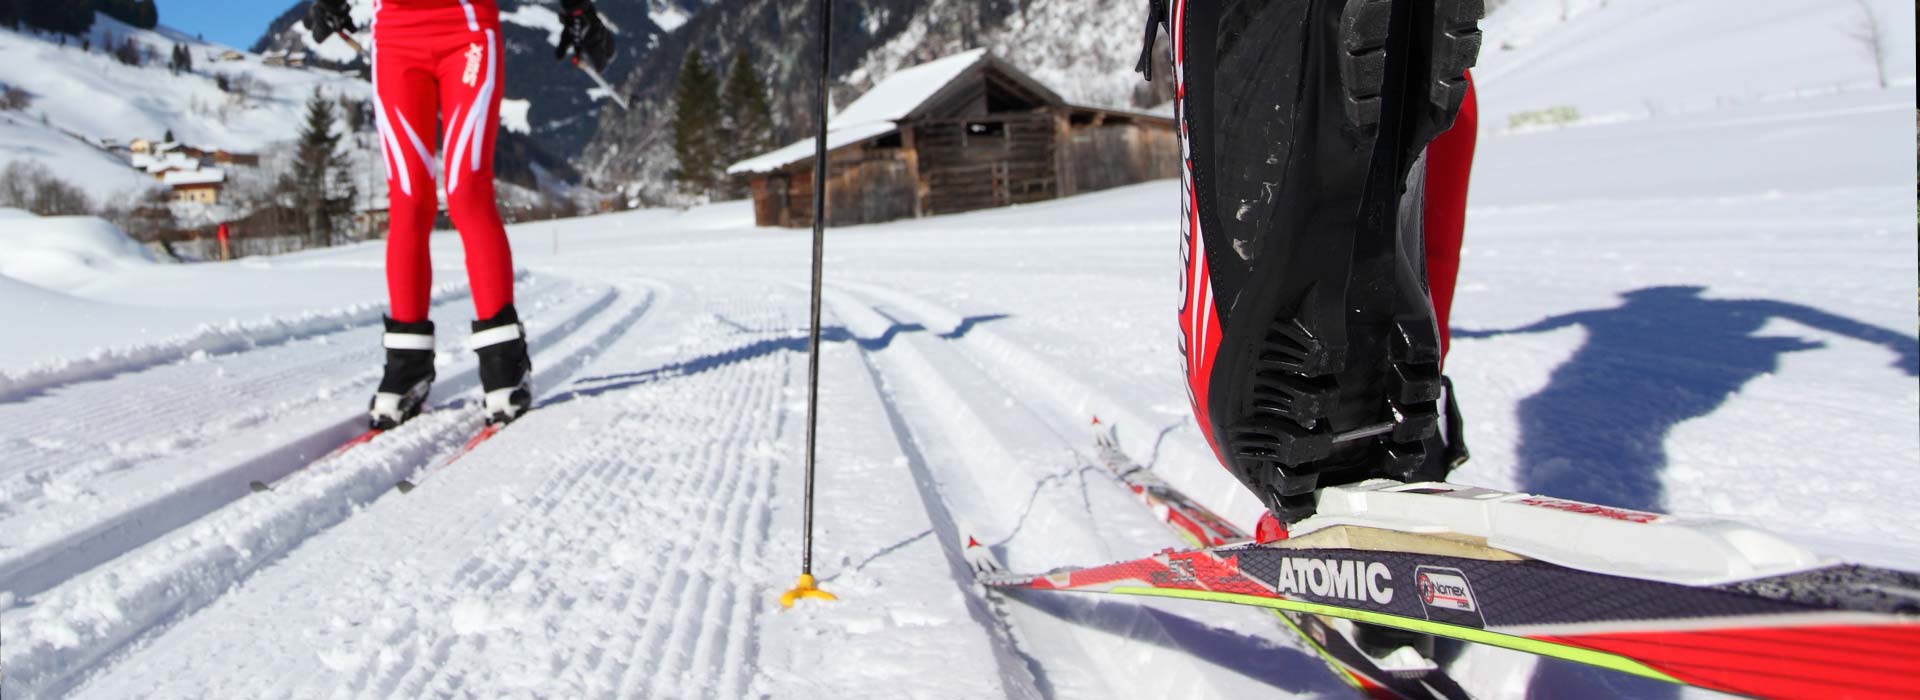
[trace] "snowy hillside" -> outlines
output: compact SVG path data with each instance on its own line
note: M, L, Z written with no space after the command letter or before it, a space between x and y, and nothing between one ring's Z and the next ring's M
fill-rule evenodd
M513 227L519 301L535 347L537 410L449 465L478 424L476 371L462 331L471 314L456 236L434 238L439 355L434 412L333 460L314 460L357 432L378 371L383 253L377 243L219 265L150 265L115 254L111 236L68 251L117 262L66 266L60 279L0 277L0 326L35 329L0 346L0 694L8 698L417 696L652 697L1355 697L1309 648L1262 612L1172 601L1130 605L1036 595L999 603L983 597L958 557L962 522L1024 570L1112 561L1180 544L1094 463L1085 423L1094 413L1117 426L1124 448L1164 478L1245 526L1260 509L1217 465L1188 416L1174 329L1178 183L1161 181L1037 205L833 231L829 243L816 572L841 601L780 612L774 600L798 572L809 239L804 231L753 228L746 204L637 212ZM1485 111L1448 370L1457 380L1474 459L1455 476L1466 483L1743 520L1845 557L1920 570L1919 484L1920 242L1915 239L1913 14L1884 3L1902 37L1891 89L1871 88L1859 54L1806 28L1847 21L1830 0L1608 0L1559 19L1556 0L1510 0L1493 20L1481 86ZM1692 697L1651 681L1475 647L1447 667L1481 697ZM1566 105L1583 115L1634 115L1508 130L1503 116ZM0 214L0 242L14 231L46 232L91 223ZM1777 64L1770 54L1790 28L1805 40ZM1746 56L1781 78L1748 77Z
M370 87L354 75L265 65L262 56L245 54L230 62L214 58L231 49L168 30L137 30L100 14L86 40L92 51L82 51L81 39L32 34L0 29L0 83L28 92L32 103L23 111L0 112L0 164L23 159L40 160L99 200L125 195L130 189L152 185L153 180L124 165L125 155L112 156L97 148L104 144L126 144L137 138L158 141L170 131L179 142L202 148L254 153L297 135L306 102L316 88L331 96L370 99ZM106 51L130 40L156 58L139 67L125 65ZM178 44L192 50L195 72L176 75L167 69L164 57Z

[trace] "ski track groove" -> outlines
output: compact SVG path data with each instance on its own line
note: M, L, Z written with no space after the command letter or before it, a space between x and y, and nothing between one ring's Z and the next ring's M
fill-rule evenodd
M828 293L842 298L835 311L851 306L856 313L873 313L896 325L919 322L928 332L897 335L888 347L875 351L863 350L876 367L893 366L906 381L909 393L944 395L956 402L934 418L939 443L953 444L958 436L968 436L964 450L972 456L986 450L1009 478L1033 482L1034 489L1007 540L1011 543L1034 519L1058 541L1063 535L1062 526L1079 535L1070 550L1084 554L1092 548L1102 552L1105 560L1117 559L1110 542L1090 530L1098 520L1050 517L1062 513L1091 514L1085 473L1096 465L1088 444L1062 431L1093 405L1116 405L1046 362L975 326L962 337L935 337L954 331L964 316L909 294L871 285L835 285ZM1033 631L999 605L992 607L999 624L1006 625L1022 655L1039 668L1043 694L1104 694L1097 684L1119 682L1104 672L1093 678L1077 671L1093 667L1083 662L1100 652L1078 643L1072 651L1050 643L1044 656L1033 656ZM1118 481L1102 480L1102 498L1127 502L1118 513L1147 517ZM1075 464L1065 470L1050 470L1034 458L1043 443L1055 442L1043 449L1063 449ZM1005 388L1009 386L1028 386L1043 393L1040 401ZM1141 635L1159 629L1158 623L1142 617L1135 624ZM959 510L958 518L969 518L967 498L947 506ZM1026 437L1018 451L1004 441L1009 437ZM1160 683L1118 686L1141 692ZM1082 477L1078 498L1071 482L1074 475ZM983 406L1005 406L1002 410L982 412ZM935 488L944 494L949 488L944 481ZM1006 506L991 497L985 505ZM1062 641L1053 630L1044 630L1056 641ZM905 345L906 355L897 355L899 345Z
M393 444L390 449L359 449L295 476L307 476L312 497L277 504L259 499L240 500L241 509L222 508L116 556L115 561L131 556L146 558L117 567L108 565L66 581L48 593L33 608L4 623L9 635L28 639L24 649L10 645L3 657L8 691L65 693L117 653L164 631L224 595L307 540L358 513L364 504L390 491L397 464L437 459L461 443L468 422L430 412L387 437L409 436L410 445ZM610 289L549 332L557 340L548 352L564 357L555 367L566 367L573 359L591 356L645 315L655 299L651 292L623 318L607 334L584 342L566 343L566 338L609 310L618 293ZM90 634L70 644L51 645L25 633L41 627L25 617L53 616L52 622L73 634L75 618L106 615L103 619L82 623ZM221 534L212 521L221 518L243 521L242 532ZM123 581L118 569L132 566L141 572L132 582ZM56 604L73 612L63 616L45 606ZM19 668L25 660L30 676L23 682ZM157 557L166 563L156 567L142 562ZM83 608L94 612L76 615Z
M54 537L20 541L9 556L0 559L0 585L20 596L33 596L188 525L248 495L241 487L252 480L274 482L322 459L334 446L363 431L364 413L336 406L342 413L330 423L310 416L283 416L292 433L274 438L285 442L243 440L199 459L186 454L171 458L178 466L177 483L155 493L132 490L95 511L70 512ZM606 310L618 295L608 287L572 285L552 303L568 320L555 325L555 334L562 339L582 322ZM479 382L470 363L440 381L441 390L456 392ZM423 421L406 429L415 437L433 421ZM459 402L442 400L436 408ZM28 531L30 536L47 528ZM544 297L536 306L547 306ZM216 467L205 467L209 458Z
M376 302L293 316L244 321L236 319L223 324L206 324L193 331L146 343L99 349L82 356L51 359L18 371L0 371L0 404L23 401L71 385L112 379L118 376L175 364L195 354L233 354L287 344L320 335L379 323L387 305ZM431 304L438 305L471 298L463 284L445 284L434 288ZM515 282L526 281L529 275L523 269L515 273Z
M550 651L538 668L561 675L569 697L739 697L747 690L754 647L751 632L769 594L752 573L763 569L764 537L746 537L747 530L766 527L776 464L763 439L785 423L777 411L752 410L756 406L777 405L791 370L790 352L772 357L659 380L637 408L630 400L589 443L567 453L534 498L510 522L466 535L479 549L452 569L453 581L437 587L423 608L451 608L462 599L484 599L494 607L530 611L529 620L568 627L564 620L608 615L643 621L639 629L620 633L617 626L589 626L572 642L573 654ZM355 695L403 698L450 696L476 676L461 652L476 651L484 638L447 634L411 619L380 639L381 648L407 650L364 667L348 684ZM623 441L621 426L641 422L676 438L656 457ZM633 543L648 551L631 559L639 566L606 566L606 540L639 535ZM691 396L703 400L697 409L673 410ZM679 354L719 349L700 341ZM510 550L517 547L541 550L540 560ZM586 576L590 581L552 581L554 575ZM682 494L699 496L693 503L662 500ZM668 382L698 383L694 387L672 391ZM713 333L693 333L701 341L714 341ZM709 572L737 572L720 579Z
M256 345L220 354L206 354L52 388L18 401L0 401L1 444L25 445L36 449L8 452L13 456L0 466L0 519L44 493L49 483L77 470L85 477L130 470L157 459L202 447L233 433L316 404L376 380L379 346L364 342L365 323L351 323L336 329ZM543 275L530 281L525 292L533 298L555 285ZM339 345L341 352L309 353L308 344ZM454 306L468 297L450 295L436 304L437 309ZM154 406L166 406L165 421L154 421ZM213 381L190 375L202 372L214 373ZM123 400L137 389L141 401ZM63 416L49 423L47 415Z

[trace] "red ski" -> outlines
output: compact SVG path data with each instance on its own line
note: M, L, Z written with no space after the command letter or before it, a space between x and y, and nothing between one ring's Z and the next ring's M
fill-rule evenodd
M321 457L308 463L307 466L335 458L371 441L383 433L383 429L373 428L365 431L345 442ZM272 490L271 484L256 480L249 483L250 489L256 493ZM275 484L280 480L276 479Z
M1145 559L1037 576L988 575L981 582L1005 590L1069 591L1194 599L1338 618L1558 658L1679 684L1750 696L1798 698L1911 698L1920 668L1920 574L1829 561L1758 529L1733 522L1650 513L1544 497L1438 483L1407 484L1380 480L1322 489L1317 515L1295 524L1288 540L1166 552Z
M1296 611L1274 610L1276 617L1316 652L1336 675L1371 698L1382 700L1457 700L1471 697L1461 686L1428 658L1408 658L1412 651L1388 657L1398 664L1388 664L1365 653L1355 642L1353 624ZM1134 462L1119 446L1114 429L1095 416L1092 420L1095 447L1101 462L1146 504L1174 533L1197 547L1214 547L1250 541L1247 534L1165 482L1147 468Z
M460 448L435 464L422 470L420 475L410 480L403 479L395 485L402 494L409 493L430 474L451 465L497 434L505 427L506 423L491 423L484 426L476 433Z

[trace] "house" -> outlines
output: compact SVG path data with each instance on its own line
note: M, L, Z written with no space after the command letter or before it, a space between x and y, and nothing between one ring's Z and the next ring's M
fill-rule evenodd
M158 179L163 179L166 174L173 172L199 170L202 161L188 154L169 149L164 152L155 151L146 153L136 152L130 156L130 164L135 167Z
M1179 149L1175 121L1169 116L1070 104L1045 85L981 48L896 72L832 118L829 133L829 221L835 225L869 223L1040 201L1154 179L1178 176ZM728 173L750 180L757 226L811 226L814 140L808 139L731 165Z
M220 149L212 152L212 160L217 164L230 166L235 165L253 166L257 167L260 163L260 157L256 154L235 153Z
M187 170L167 172L162 178L162 182L172 188L174 202L182 203L219 204L220 194L226 181L226 173L221 169Z
M137 138L131 141L128 145L130 152L134 154L148 154L152 152L153 143L147 139Z

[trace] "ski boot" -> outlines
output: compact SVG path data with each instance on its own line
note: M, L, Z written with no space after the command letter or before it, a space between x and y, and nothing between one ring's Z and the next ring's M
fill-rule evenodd
M369 406L370 428L376 430L390 430L418 415L424 406L435 377L434 324L429 320L407 323L386 317L383 340L386 356L383 377Z
M502 425L515 420L531 407L530 379L532 370L524 330L512 305L508 303L491 318L475 321L472 325L471 347L478 354L479 372L484 393L483 407L488 425Z
M1311 515L1317 488L1381 477L1405 481L1443 480L1454 462L1440 429L1442 352L1426 278L1421 222L1423 153L1428 143L1451 126L1468 89L1465 74L1479 54L1481 0L1223 0L1216 2L1174 0L1169 14L1184 151L1181 326L1190 399L1216 455L1285 524Z

